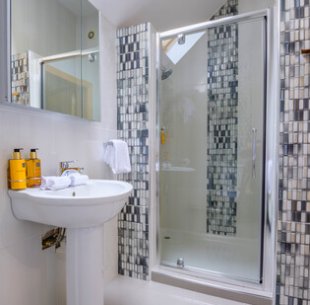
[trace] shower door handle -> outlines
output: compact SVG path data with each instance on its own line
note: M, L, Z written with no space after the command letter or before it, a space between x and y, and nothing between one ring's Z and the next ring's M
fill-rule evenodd
M256 128L252 128L252 178L255 178L256 176L256 146L257 130Z

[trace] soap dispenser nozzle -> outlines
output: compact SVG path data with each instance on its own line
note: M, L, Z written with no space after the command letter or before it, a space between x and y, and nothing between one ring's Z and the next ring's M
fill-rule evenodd
M15 148L13 152L13 159L17 160L18 158L18 160L21 159L21 150L23 150L23 148Z
M37 148L31 148L30 151L30 159L36 159L37 157L37 150L40 150Z

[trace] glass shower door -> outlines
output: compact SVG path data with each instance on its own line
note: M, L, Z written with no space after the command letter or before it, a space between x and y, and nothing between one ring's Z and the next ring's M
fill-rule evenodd
M258 282L262 280L262 262L264 195L265 103L266 37L265 18L249 21L222 25L197 32L170 38L162 41L159 118L160 134L160 169L159 173L160 233L159 231L161 264L191 270L214 272L249 281Z

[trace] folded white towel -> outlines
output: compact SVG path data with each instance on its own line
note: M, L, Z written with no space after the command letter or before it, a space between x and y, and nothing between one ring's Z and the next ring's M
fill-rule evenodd
M73 173L68 176L71 181L70 186L73 186L84 185L88 182L89 178L88 176L83 174L77 173Z
M116 174L126 173L131 172L131 167L129 155L128 146L126 142L121 140L117 140L115 139L103 144L104 145L104 152L103 156L104 162L108 164L111 168L113 173Z
M69 177L65 176L43 176L42 179L40 188L42 189L53 190L58 190L66 188L71 184L71 180Z

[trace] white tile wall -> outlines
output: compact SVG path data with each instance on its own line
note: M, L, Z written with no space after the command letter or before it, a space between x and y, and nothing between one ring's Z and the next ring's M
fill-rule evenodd
M60 300L64 298L58 294L65 293L59 288L57 282L64 282L64 272L58 272L60 264L64 264L64 260L60 259L62 254L55 255L53 250L41 251L41 236L49 228L42 225L16 220L11 211L9 198L7 194L7 161L10 157L11 151L16 147L23 147L27 153L31 147L39 147L39 156L42 161L42 175L53 175L57 173L59 161L66 160L78 160L78 164L84 167L87 174L93 178L112 178L111 172L104 164L102 160L102 143L116 136L116 126L115 57L115 28L102 18L101 23L102 34L101 47L104 51L101 62L102 67L101 84L102 93L101 102L102 122L88 122L80 119L58 114L4 105L0 105L0 304L19 305L60 305ZM105 238L107 263L105 276L108 281L117 274L117 234L116 221L114 220L105 226Z

